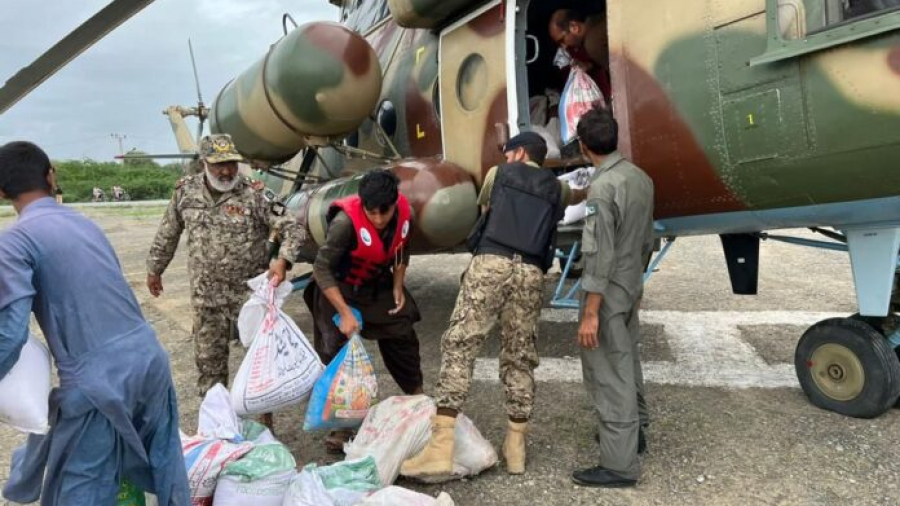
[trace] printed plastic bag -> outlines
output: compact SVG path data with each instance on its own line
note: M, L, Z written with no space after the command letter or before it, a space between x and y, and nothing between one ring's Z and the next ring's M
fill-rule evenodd
M116 506L146 506L145 493L137 487L125 479L120 486L119 492L117 498Z
M596 169L592 167L578 169L574 171L561 175L558 179L567 182L571 189L584 189L589 185L590 179ZM580 203L567 207L560 223L564 225L575 223L584 219L586 212L586 202Z
M267 316L257 330L249 349L235 377L231 395L233 410L240 415L267 413L299 404L308 398L317 378L321 375L324 366L302 332L288 316L275 305L275 288L268 284Z
M454 506L453 500L447 493L443 492L436 498L400 487L394 486L390 486L374 493L357 504L357 506Z
M49 429L49 396L51 388L51 361L49 352L45 345L31 334L22 348L19 359L7 375L0 382L0 421L22 432L38 434L46 434Z
M236 443L215 439L208 439L200 436L182 440L182 446L191 494L192 506L212 506L215 488L219 475L228 464L242 457L253 449L252 443Z
M242 458L225 466L221 476L232 476L244 482L256 481L271 475L285 472L296 468L296 462L287 447L279 443L256 446Z
M269 429L260 423L250 419L242 420L241 434L244 440L249 441L256 445L281 444L273 435Z
M559 110L559 116L561 123L561 140L564 145L570 142L577 134L577 125L580 118L594 107L594 103L598 100L602 102L603 96L598 86L584 70L577 66L572 66L569 78L560 99Z
M348 506L355 505L368 494L382 488L380 479L374 459L369 457L362 459L350 460L319 468L316 464L308 464L291 484L285 496L283 506Z
M242 424L231 405L231 398L227 389L221 384L215 384L206 394L201 404L198 419L198 436L213 439L220 439L242 441Z
M429 397L421 395L391 397L372 407L353 441L345 445L345 452L348 459L370 456L375 460L384 486L389 486L396 480L402 462L420 452L426 445L431 435L432 418L436 412L434 401ZM442 482L478 474L498 463L498 457L493 447L480 433L469 418L460 413L456 420L453 471L451 475L429 478L427 482Z
M232 475L221 475L218 480L213 501L214 506L282 506L286 492L292 480L297 474L294 469L290 469L266 476L266 477L251 481L245 481L241 477Z
M243 305L238 317L237 325L241 341L245 347L249 347L256 335L258 330L265 320L267 315L270 302L280 309L286 299L292 292L293 288L291 283L286 281L282 283L272 291L268 273L264 273L246 282L253 291L248 301Z
M307 410L304 426L305 431L341 429L354 429L359 427L377 396L377 381L371 361L366 351L360 336L356 333L348 342L329 365L315 384L309 406Z
M431 421L436 409L432 399L424 395L415 396L396 396L387 398L372 407L354 439L344 447L347 460L372 456L376 462L383 486L388 486L394 483L403 462L417 453L426 445L431 433Z

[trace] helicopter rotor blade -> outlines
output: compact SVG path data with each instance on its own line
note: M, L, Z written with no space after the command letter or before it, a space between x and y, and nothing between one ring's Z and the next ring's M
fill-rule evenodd
M23 68L9 79L0 90L0 115L7 110L60 69L110 32L153 2L153 0L114 0L63 38L29 65Z
M192 44L190 39L188 39L189 50L193 72L197 94L198 102L197 111L198 109L198 120L199 118L196 143L199 145L203 132L204 122L206 118L205 107L202 95L198 72Z

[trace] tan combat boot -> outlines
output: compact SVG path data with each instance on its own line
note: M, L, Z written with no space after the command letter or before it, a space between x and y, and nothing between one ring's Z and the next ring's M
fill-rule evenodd
M525 436L527 432L528 422L520 423L509 421L507 435L503 447L503 452L507 467L507 472L514 475L523 474L525 470L526 451Z
M420 453L404 462L401 467L401 474L410 477L422 477L452 474L455 436L455 426L456 418L447 416L435 415L432 424L432 435L427 445Z

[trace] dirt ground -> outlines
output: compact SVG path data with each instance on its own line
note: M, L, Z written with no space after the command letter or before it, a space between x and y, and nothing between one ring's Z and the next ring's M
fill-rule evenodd
M643 335L652 423L649 432L649 452L643 459L643 477L637 489L599 490L576 487L569 478L573 470L595 464L598 448L593 438L595 420L577 373L574 312L546 311L541 323L539 345L544 367L540 371L536 412L528 442L529 466L525 476L509 477L501 465L474 478L438 486L419 485L402 479L397 484L435 495L443 489L460 505L511 505L828 504L900 504L900 409L873 420L852 419L818 409L809 404L793 377L793 350L800 333L820 316L855 312L855 299L847 255L773 243L762 244L759 297L732 296L718 238L681 238L646 288ZM84 209L105 228L145 311L170 355L180 400L182 429L189 434L196 429L199 401L196 395L186 263L182 250L164 276L165 295L154 301L144 287L144 261L163 208ZM441 333L445 330L468 255L440 255L414 259L407 282L425 317L419 326L427 389L433 387L439 367ZM505 428L502 388L491 373L498 347L495 338L483 349L477 380L464 411L499 450ZM324 452L320 435L302 432L304 406L276 415L276 431L301 464L333 462ZM6 427L0 427L0 481L6 480L11 452L25 438ZM287 309L304 331L311 334L311 319L298 293L287 301ZM400 393L374 352L383 397ZM231 373L236 371L244 352L238 344L232 348ZM552 272L547 276L547 296L552 292L559 274ZM0 228L14 219L0 214Z

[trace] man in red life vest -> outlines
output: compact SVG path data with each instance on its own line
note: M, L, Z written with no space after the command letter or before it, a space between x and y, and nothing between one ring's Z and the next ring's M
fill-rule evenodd
M413 324L421 319L418 308L410 293L404 287L404 279L409 260L408 242L411 231L411 209L407 200L398 190L398 178L388 171L376 170L368 173L360 180L358 195L341 199L333 203L327 215L328 227L325 244L320 248L314 263L313 281L305 291L304 298L314 318L314 346L324 364L328 364L338 353L350 336L362 327L362 337L376 341L386 367L403 392L409 395L422 393L423 376L421 370L418 339ZM326 439L326 448L331 452L339 452L351 434L346 431L334 431ZM341 315L339 328L331 321L335 313ZM351 309L360 311L363 322L358 322Z

